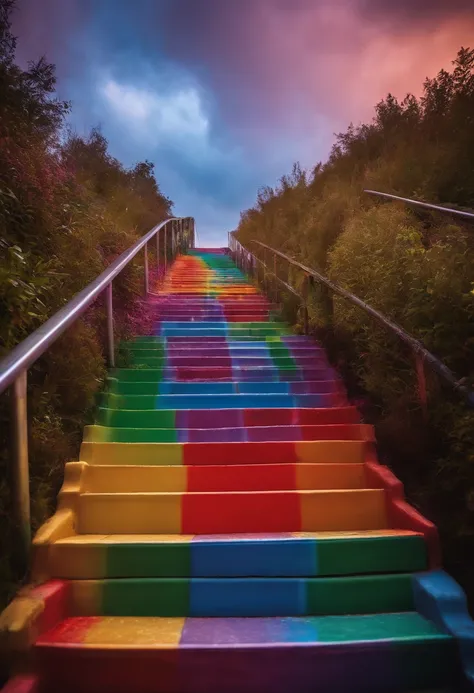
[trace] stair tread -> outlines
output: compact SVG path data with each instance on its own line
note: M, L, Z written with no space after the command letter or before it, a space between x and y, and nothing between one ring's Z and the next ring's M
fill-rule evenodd
M74 535L56 540L55 545L75 545L97 543L110 543L114 544L127 543L184 543L192 541L205 542L240 542L257 541L274 542L304 540L335 540L388 537L417 537L422 535L418 532L408 530L386 529L328 532L263 533L199 535L147 534L140 535L132 534L94 534Z
M341 489L300 489L260 490L251 491L247 490L215 491L150 491L128 492L100 492L86 491L79 494L81 497L110 498L147 497L193 496L207 496L211 497L224 495L225 496L281 496L290 494L301 495L316 495L320 496L341 495L345 496L354 495L361 495L365 496L372 495L377 496L384 493L384 489L380 488L345 488Z
M374 641L385 642L425 642L429 640L451 641L451 636L440 631L431 623L415 612L367 615L310 617L216 618L110 617L73 617L65 619L59 625L38 638L36 647L60 646L74 647L128 649L132 647L151 649L191 647L196 648L207 647L270 646L290 644L294 646L359 643Z

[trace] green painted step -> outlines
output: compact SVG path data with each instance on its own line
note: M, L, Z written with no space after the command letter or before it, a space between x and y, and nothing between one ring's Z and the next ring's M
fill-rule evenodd
M149 428L170 429L175 428L176 418L176 410L137 410L111 409L102 407L98 409L96 423L103 426L133 428Z
M99 612L85 615L177 617L181 616L222 617L304 616L309 615L315 616L404 612L413 610L412 576L408 574L323 578L176 578L131 578L90 581L91 590L99 590L100 598ZM86 582L78 593L89 587Z
M156 577L205 577L260 576L271 575L276 555L281 559L281 550L286 557L289 550L309 555L314 575L322 577L378 573L417 572L427 570L427 553L423 536L416 534L376 536L362 533L351 537L318 535L317 539L307 537L269 538L260 539L258 535L244 540L237 538L220 539L216 537L205 542L160 540L159 535L147 541L134 542L126 538L110 541L89 536L87 541L77 541L73 538L61 540L53 551L65 554L69 560L61 560L59 565L66 566L66 573L56 572L52 577L89 579L95 578ZM301 565L284 560L278 572L283 576L308 576L309 571L306 562ZM207 568L199 567L199 557L205 555ZM87 554L89 561L80 560L83 554ZM223 551L229 560L223 560Z
M405 612L368 615L330 616L314 618L314 624L317 629L319 642L353 642L382 640L404 642L411 643L419 639L437 640L447 642L453 641L450 635L440 632L435 625L425 619L416 612Z
M94 425L86 426L84 430L83 440L86 442L129 443L178 443L178 430L172 427L166 428L137 428L121 426L116 428L106 425Z
M110 392L119 395L157 395L160 381L150 382L145 381L139 382L120 381L114 378L108 378L106 382L106 389Z

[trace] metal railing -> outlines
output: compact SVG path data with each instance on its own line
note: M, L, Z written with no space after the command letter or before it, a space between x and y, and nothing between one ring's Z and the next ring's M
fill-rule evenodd
M107 320L107 360L110 367L115 366L115 350L113 304L113 281L140 251L144 249L144 284L145 294L149 294L149 276L148 245L156 236L156 254L158 267L160 267L160 256L163 255L165 271L169 260L181 251L194 247L195 225L193 218L171 218L157 225L123 253L93 281L0 361L0 394L10 387L12 430L12 462L13 502L14 513L20 530L23 556L26 562L31 542L28 440L27 392L27 371L70 326L86 311L102 292L105 292L105 300ZM163 253L159 252L161 243Z
M299 299L301 298L297 291L277 275L276 266L274 262L274 271L269 270L265 262L245 249L235 237L231 231L228 235L229 243L229 247L232 253L236 254L237 258L236 264L246 273L250 276L255 276L259 281L258 268L262 268L263 272L262 282L265 291L268 291L268 279L271 278L278 284ZM274 299L276 303L277 298L277 291L275 284Z
M444 206L437 205L395 195L372 190L364 190L365 193L370 195L375 196L389 200L402 202L408 205L428 210L444 213L461 217L470 221L474 221L474 213L468 211L456 209Z
M357 306L364 311L383 327L396 336L409 347L414 355L418 385L418 390L423 411L427 414L427 395L425 367L426 365L454 390L462 396L470 406L474 407L474 392L465 386L443 362L426 349L424 345L398 325L361 299L336 284L323 275L281 252L257 240L250 241L273 255L274 263L274 271L267 273L291 290L300 300L304 314L304 328L306 335L309 330L308 297L311 290L314 286L315 279L326 290L323 294L328 309L332 314L332 300L329 292L340 296ZM305 277L302 295L277 277L276 262L277 257L303 272ZM232 233L230 237L230 245L234 260L240 268L250 274L257 263L262 263L267 270L267 264L242 246Z

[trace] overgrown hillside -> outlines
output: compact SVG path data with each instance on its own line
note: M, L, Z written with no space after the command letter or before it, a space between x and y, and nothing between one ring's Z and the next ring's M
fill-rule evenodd
M251 239L258 239L323 272L403 326L468 382L474 381L474 225L463 225L446 216L416 213L395 203L384 203L363 193L366 188L474 209L474 50L460 49L451 71L441 71L435 78L426 80L421 98L409 95L401 102L390 95L376 106L373 120L339 134L328 161L307 174L296 165L291 175L282 177L278 189L262 188L253 208L242 213L237 238L251 250ZM474 412L441 387L437 378L429 378L429 423L425 423L420 411L412 358L396 339L378 327L356 307L336 299L333 324L329 324L316 295L311 300L311 324L339 346L334 355L358 396L365 399L368 418L376 423L382 456L404 481L411 501L438 524L441 532L446 566L474 597ZM298 284L302 277L291 278Z
M146 160L127 170L109 154L106 140L98 130L85 139L63 130L70 105L55 99L55 68L42 59L25 71L15 66L15 42L10 30L9 18L14 1L0 0L0 357L34 330L96 276L118 255L155 224L170 215L172 203L161 192L155 180L153 165ZM100 299L84 319L75 324L29 372L30 441L30 462L33 530L51 513L61 480L64 463L77 457L83 426L104 372L104 315ZM5 604L21 578L14 561L15 537L11 516L8 393L0 396L0 607ZM127 312L143 287L143 269L139 259L114 284L117 333L124 335L127 330Z

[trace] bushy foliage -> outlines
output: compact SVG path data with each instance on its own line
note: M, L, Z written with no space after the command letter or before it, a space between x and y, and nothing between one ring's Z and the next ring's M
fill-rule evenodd
M463 208L474 208L474 50L461 48L450 72L443 70L434 78L425 80L422 98L409 95L401 102L390 95L376 106L374 119L338 135L327 163L317 165L308 176L295 165L292 175L283 178L275 190L267 188L259 193L256 205L242 214L237 237L249 249L253 238L264 242L321 271L401 325L472 386L474 382L474 227L442 215L416 212L398 204L381 202L362 192L368 188ZM429 421L421 414L413 357L408 348L357 307L340 298L335 298L332 319L323 308L317 288L309 301L310 325L338 346L334 356L368 406L366 415L376 423L381 453L405 483L410 499L440 526L447 566L468 590L472 600L474 570L467 556L474 550L474 412L442 386L438 377L427 374ZM301 286L302 277L292 274L293 285Z
M9 19L14 0L0 0L0 357L44 322L147 230L170 214L172 203L162 194L154 177L154 165L146 160L127 170L109 154L106 138L97 129L84 139L65 130L65 121L70 105L55 98L55 68L42 59L22 70L15 63L15 40L11 33ZM83 427L105 372L103 307L100 298L96 305L57 342L29 371L30 464L33 530L51 513L61 481L64 462L77 457ZM10 596L20 577L12 560L15 529L11 523L11 511L8 392L0 397L0 606ZM127 314L143 288L143 269L138 258L114 283L114 303L116 307L116 329L119 337L129 333Z

